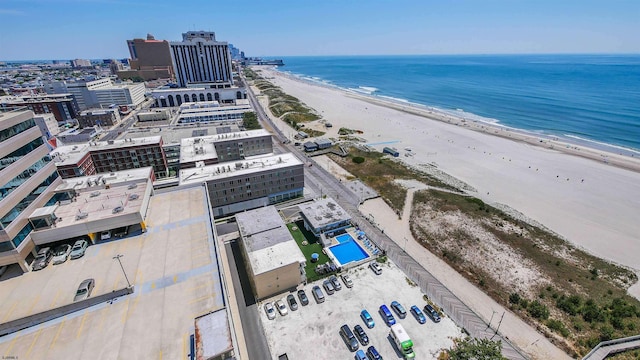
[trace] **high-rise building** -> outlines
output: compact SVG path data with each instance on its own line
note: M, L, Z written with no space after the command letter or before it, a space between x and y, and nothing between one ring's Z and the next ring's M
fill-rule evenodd
M224 42L216 41L214 32L198 31L183 33L183 41L179 42L170 42L171 57L177 81L181 87L194 86L214 88L227 88L233 86L233 81L231 61L231 56L228 43Z
M74 68L80 68L87 67L91 67L91 63L89 60L83 59L76 59L71 61L73 69Z
M79 81L55 81L44 83L45 91L49 94L55 94L68 93L72 94L77 102L79 109L83 110L99 104L91 90L110 87L113 84L109 78L102 78L102 79Z
M157 40L149 33L146 39L139 39L127 40L127 43L131 57L130 64L131 70L118 71L118 77L122 79L131 79L135 77L140 77L145 80L166 79L174 79L173 67L170 54L169 42L165 40Z
M111 105L137 105L144 101L145 97L146 88L143 83L131 84L113 84L109 77L90 81L75 81L71 82L61 81L56 81L45 84L45 90L49 93L67 92L73 94L81 111L93 107L108 107Z
M24 272L28 271L29 267L25 260L31 252L35 255L34 244L30 239L30 233L34 229L28 218L34 210L46 205L51 205L57 201L52 191L61 181L56 169L55 164L49 154L49 149L43 140L43 136L34 119L33 111L15 111L0 114L0 266L18 263Z

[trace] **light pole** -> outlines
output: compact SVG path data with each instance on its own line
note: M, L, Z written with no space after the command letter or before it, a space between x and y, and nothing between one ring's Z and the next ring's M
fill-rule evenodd
M123 266L120 259L120 258L124 256L121 254L119 254L115 256L114 255L113 259L116 259L119 263L126 280L129 288L131 288L131 285L129 281Z

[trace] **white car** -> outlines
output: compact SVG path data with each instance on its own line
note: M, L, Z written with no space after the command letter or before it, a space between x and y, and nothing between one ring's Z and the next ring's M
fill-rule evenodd
M53 266L54 265L61 264L65 262L68 258L71 251L71 246L68 244L64 244L59 246L54 250L54 255L52 259Z
M347 288L352 288L353 286L353 282L349 276L348 274L342 274L341 276L342 280Z
M379 275L382 273L382 269L380 265L377 262L373 261L375 262L371 262L369 266L373 272L377 275Z
M266 313L268 319L271 320L275 319L276 315L275 310L272 303L270 302L268 302L264 304L265 313Z
M277 302L276 300L276 306L281 316L285 316L289 313L285 304L282 300L278 300Z

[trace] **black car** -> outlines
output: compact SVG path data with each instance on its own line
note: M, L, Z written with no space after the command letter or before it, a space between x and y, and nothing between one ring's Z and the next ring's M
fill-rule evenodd
M356 325L355 327L354 325L354 333L357 338L362 345L364 346L369 344L369 340L367 335L363 329L360 325Z
M295 311L298 309L298 305L293 294L289 294L286 299L288 304L289 304L289 308L293 311Z
M304 290L302 289L300 290L298 290L297 294L301 304L304 306L308 305L309 304L309 300Z
M393 301L391 304L391 307L396 313L399 317L400 319L404 319L406 316L406 311L402 305L398 302L397 301Z
M53 256L53 254L50 248L46 247L47 248L43 248L38 251L37 256L32 265L32 270L35 271L40 270L44 268L48 265L51 260Z
M377 349L373 346L370 346L367 350L367 356L369 360L383 360L382 356L378 353Z
M424 311L435 323L440 322L441 319L439 313L429 304L424 307Z

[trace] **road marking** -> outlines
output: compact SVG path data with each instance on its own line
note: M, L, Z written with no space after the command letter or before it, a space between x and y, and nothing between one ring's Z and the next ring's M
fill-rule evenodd
M32 310L35 305L39 302L41 295L39 292L38 294L34 300L32 302L27 313L32 314Z
M207 283L204 283L200 285L190 289L188 290L194 292L202 288L208 287L210 284L210 282L205 282Z
M173 283L176 283L178 279L178 275L174 275L173 279Z
M101 314L99 322L97 327L98 333L102 328L104 321L104 320L106 316L106 312L107 312L109 308L105 308L101 310Z
M11 354L11 351L15 344L18 338L19 337L14 337L12 341L9 343L9 347L7 349L5 353L7 354Z
M30 346L29 347L25 357L28 359L31 352L41 333L43 329L42 328L37 331L35 336Z
M203 296L199 298L193 299L195 300L190 301L190 305L201 301L204 300L205 300L211 297L210 295L207 295Z
M163 355L161 350L160 349L159 355L159 359L162 360L163 356L161 355Z
M6 314L3 319L3 322L7 322L6 321L9 317L9 316L13 314L13 311L18 304L18 301L15 301L9 310Z
M64 325L66 320L63 320L59 325L58 330L57 330L55 335L50 344L49 349L51 349L54 345L57 340L62 329Z
M130 298L127 298L125 307L123 314L121 318L121 322L124 323L125 323L127 318L128 318L128 312L129 308Z
M76 338L79 338L82 332L88 313L85 313L82 318L80 325L78 329Z
M50 308L54 308L56 306L54 306L57 301L58 298L61 292L61 290L58 290L56 293L56 294L53 300L50 305Z

